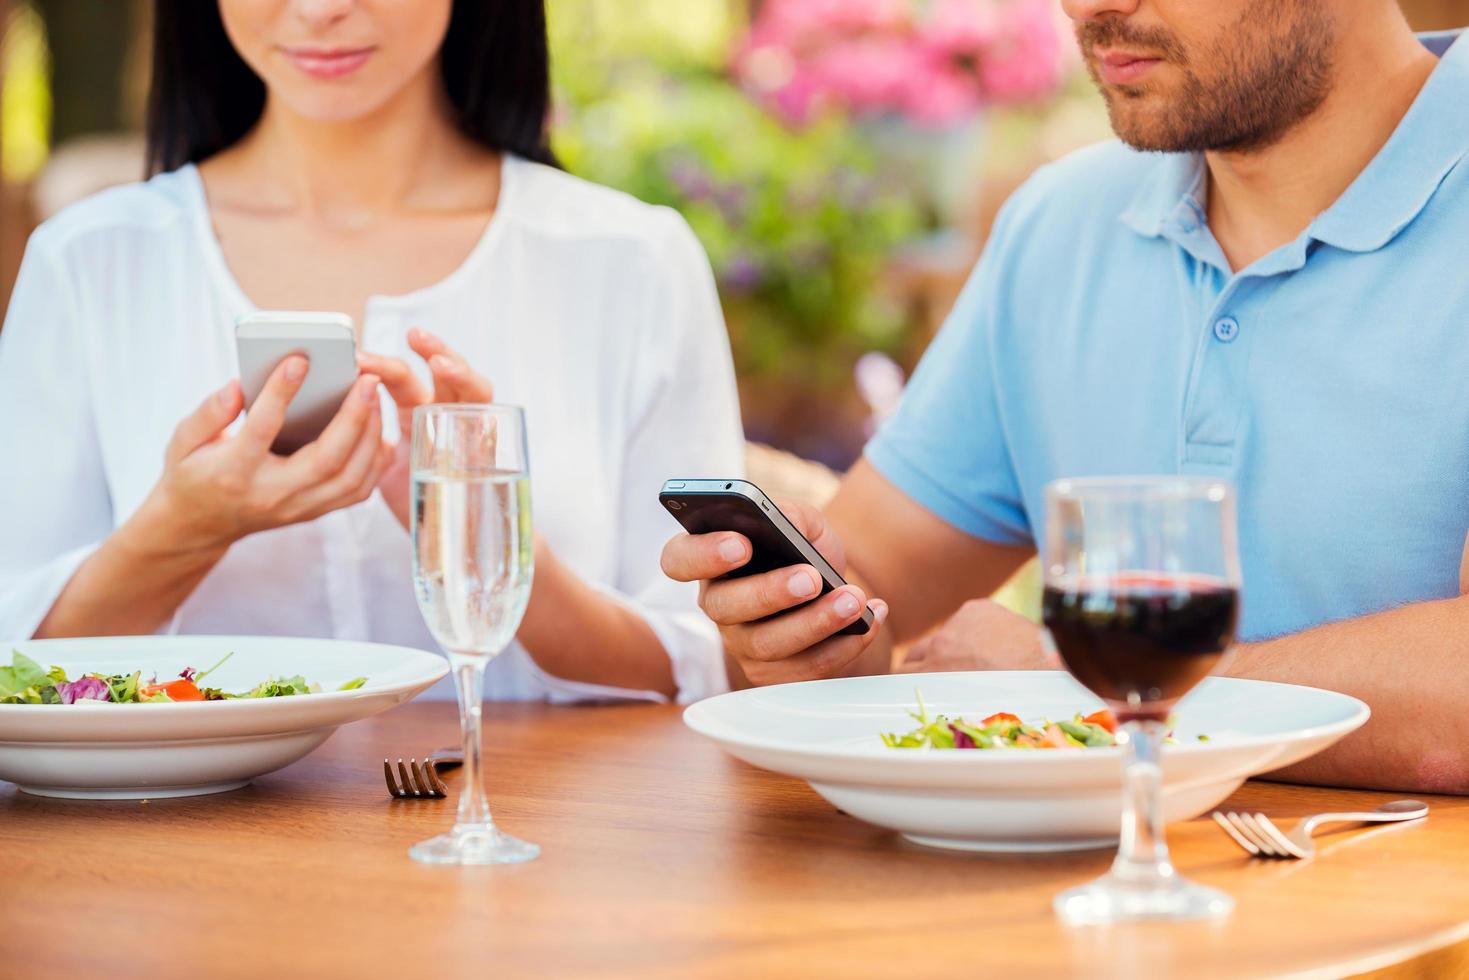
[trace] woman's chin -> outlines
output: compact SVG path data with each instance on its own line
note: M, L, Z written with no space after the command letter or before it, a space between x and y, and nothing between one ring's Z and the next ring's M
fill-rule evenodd
M360 84L313 81L291 86L271 86L272 95L282 106L298 117L315 122L337 124L355 122L372 116L393 99L393 91L381 91L379 86L368 87Z

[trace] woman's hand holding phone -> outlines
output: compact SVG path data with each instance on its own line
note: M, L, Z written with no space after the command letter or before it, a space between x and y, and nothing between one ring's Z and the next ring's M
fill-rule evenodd
M675 580L700 583L700 606L719 627L726 650L751 684L762 685L838 676L864 653L876 638L889 610L881 599L870 600L875 627L863 635L832 635L858 619L869 601L862 589L850 583L812 602L823 582L812 565L798 565L740 578L720 579L724 574L744 566L753 556L751 542L739 533L726 531L698 535L682 534L669 541L662 553L663 572ZM781 502L780 509L839 573L845 574L845 548L820 511L799 503Z
M413 410L420 405L432 403L488 403L493 401L493 385L470 368L466 361L436 336L417 327L408 332L409 347L428 364L434 384L431 391L402 359L367 353L358 353L359 369L378 376L397 406L400 436L390 463L381 475L378 485L383 497L405 528L410 526L410 455Z
M234 380L212 395L178 425L166 450L164 474L141 510L166 526L168 544L199 551L222 550L248 534L309 520L368 498L393 458L391 448L382 441L376 376L360 376L328 426L316 440L284 458L269 451L283 424L291 401L308 374L306 358L292 355L276 367L236 435L224 432L245 407L239 382Z

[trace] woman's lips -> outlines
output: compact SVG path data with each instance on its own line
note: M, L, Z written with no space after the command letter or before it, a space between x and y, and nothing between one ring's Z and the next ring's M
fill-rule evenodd
M283 52L300 71L315 78L326 79L340 78L358 70L374 53L374 48L340 49L282 48Z
M1111 51L1098 51L1096 55L1099 75L1105 83L1113 85L1130 85L1138 83L1157 65L1162 62L1160 58L1138 53Z

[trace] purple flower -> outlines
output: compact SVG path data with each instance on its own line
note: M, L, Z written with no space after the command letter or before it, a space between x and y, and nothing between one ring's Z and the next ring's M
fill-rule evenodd
M185 667L180 673L180 677L185 680L192 682L198 673L197 669L190 667Z
M758 262L751 256L745 253L738 253L724 263L720 278L726 288L735 293L748 293L758 287L764 278L763 271Z
M111 701L110 690L105 681L94 677L84 677L74 682L59 681L56 686L62 704L72 704L81 700Z
M679 158L670 163L667 169L668 177L683 197L692 201L706 200L713 190L708 173L700 164L686 158Z

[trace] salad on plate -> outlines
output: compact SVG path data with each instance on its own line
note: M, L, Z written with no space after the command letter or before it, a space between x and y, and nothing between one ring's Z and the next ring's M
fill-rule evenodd
M280 697L321 693L320 685L308 682L300 675L282 678L266 678L249 690L235 693L203 685L202 681L232 657L232 652L206 671L185 667L175 679L160 681L156 676L144 681L141 670L126 674L88 673L72 681L63 668L54 665L48 670L18 651L14 651L10 667L0 666L0 704L73 704L84 700L124 704L210 701ZM335 689L341 691L356 689L365 683L366 677L356 677Z
M1077 713L1070 720L1026 722L1011 712L998 712L975 722L940 715L930 716L919 694L917 710L909 713L918 723L918 727L904 734L883 733L880 738L889 748L912 749L983 749L987 750L1026 749L1066 749L1108 747L1116 745L1117 720L1111 711L1104 709L1088 715ZM1207 736L1199 735L1199 741L1208 741ZM1170 733L1167 742L1175 741Z

